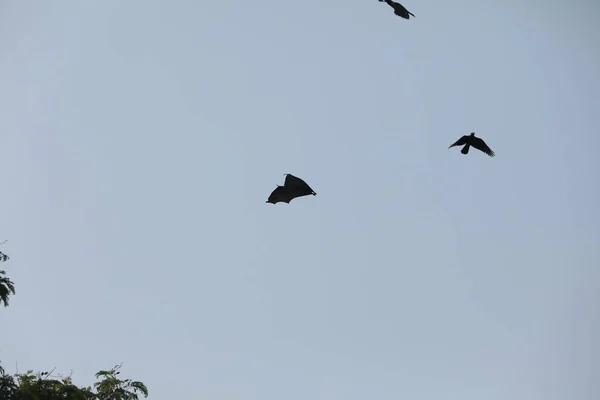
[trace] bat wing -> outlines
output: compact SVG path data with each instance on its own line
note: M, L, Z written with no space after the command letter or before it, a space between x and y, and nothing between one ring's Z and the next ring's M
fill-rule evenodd
M297 177L291 174L285 174L286 176L285 183L284 181L284 186L287 188L295 188L303 186L307 186L306 182L300 178Z
M454 143L453 144L448 147L450 148L456 146L458 146L465 145L467 142L469 138L470 137L466 135L464 136L463 136Z
M270 203L275 204L279 202L289 203L293 198L285 187L282 186L278 186L277 188L273 190L266 203Z
M483 152L489 156L494 158L495 154L494 151L480 138L474 137L476 138L472 138L471 145L473 147Z
M402 5L398 3L394 3L394 9L397 11L407 15L409 14L409 11Z
M316 192L303 180L290 174L285 174L287 175L285 180L284 187L289 191L293 198L309 195L316 195Z

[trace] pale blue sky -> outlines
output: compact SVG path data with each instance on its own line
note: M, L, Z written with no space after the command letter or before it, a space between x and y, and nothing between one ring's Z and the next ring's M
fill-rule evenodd
M18 288L9 308L0 310L0 358L6 368L73 370L76 383L90 384L96 371L124 361L124 375L146 382L152 399L307 400L401 399L420 400L595 400L600 398L600 317L600 164L597 158L600 106L600 3L592 0L559 1L439 0L402 2L417 17L408 21L396 17L390 7L375 0L318 1L0 0L0 169L2 173L0 240L11 260L3 265ZM286 172L304 178L319 195L273 206L264 202ZM467 157L448 145L473 130L498 154L493 159L473 149Z

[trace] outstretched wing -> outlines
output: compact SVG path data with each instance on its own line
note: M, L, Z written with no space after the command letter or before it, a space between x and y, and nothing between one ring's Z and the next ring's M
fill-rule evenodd
M494 152L481 138L474 137L471 141L471 146L483 152L489 156L494 158L495 154Z
M283 174L286 175L284 186L287 188L294 188L307 185L305 181L300 178L296 177L291 174L287 173L289 174Z
M412 13L407 10L402 4L389 0L384 1L394 9L396 15L403 17L401 18L410 19L409 15L416 17Z
M291 189L296 190L303 189L309 192L308 194L312 194L314 192L313 191L310 187L305 181L300 178L297 177L290 174L287 174L284 185L287 189L293 190Z
M394 2L394 9L398 11L403 13L407 13L408 14L409 12L402 4Z
M303 180L290 174L285 174L287 175L285 181L284 186L289 192L292 199L298 197L309 195L316 195L312 188Z
M275 204L279 202L283 202L288 203L292 200L292 198L289 192L286 188L282 186L278 186L277 188L273 190L266 203L270 203Z
M448 147L450 148L455 146L459 146L464 145L467 143L469 136L465 135L466 136L463 136L459 139L453 144Z

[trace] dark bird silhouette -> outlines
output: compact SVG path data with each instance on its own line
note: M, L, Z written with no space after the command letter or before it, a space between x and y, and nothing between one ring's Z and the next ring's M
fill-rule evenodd
M290 203L294 198L310 195L316 196L316 192L303 180L290 174L283 174L287 175L283 186L278 186L273 191L266 202L274 204L281 202Z
M448 148L465 145L461 150L461 154L468 154L470 147L473 147L483 152L491 157L495 157L495 153L491 149L482 139L475 136L475 132L473 132L469 135L465 135L463 136Z
M409 15L415 17L415 15L408 11L405 7L400 4L390 0L378 0L381 2L385 2L386 3L394 9L395 14L405 19L410 19Z

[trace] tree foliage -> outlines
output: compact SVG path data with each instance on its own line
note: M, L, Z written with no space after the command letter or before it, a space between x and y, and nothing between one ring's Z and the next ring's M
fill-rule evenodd
M2 275L6 274L4 270L0 270L0 304L4 304L4 307L7 307L9 304L9 296L15 294L15 290L14 283L8 278ZM9 260L8 256L2 252L0 252L0 262L5 262Z
M9 375L0 367L0 399L5 400L138 400L140 394L147 398L148 390L142 382L126 379L122 380L117 377L121 365L117 365L113 369L106 371L100 371L96 374L97 382L92 387L79 387L74 384L70 377L55 376L50 372L35 373L31 370L21 374Z
M119 370L122 365L116 365L113 369L106 371L100 371L96 373L96 379L101 378L100 382L95 382L94 386L98 395L98 399L105 400L139 400L138 392L146 397L148 396L148 391L144 383L138 381L134 381L130 379L121 380L116 376L121 373Z
M15 289L14 284L8 277L2 276L6 274L4 270L0 270L0 304L4 304L6 308L9 304L9 296L15 294Z
M6 375L4 369L0 365L0 399L4 400L5 399L14 399L17 391L17 386L12 376Z

